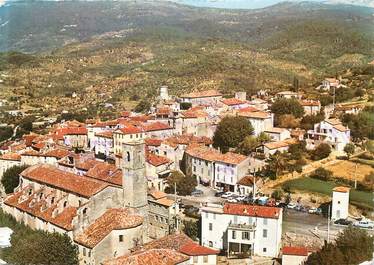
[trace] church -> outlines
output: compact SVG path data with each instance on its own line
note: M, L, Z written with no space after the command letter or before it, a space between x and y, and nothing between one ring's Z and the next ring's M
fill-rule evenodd
M149 219L148 193L145 169L145 145L143 140L123 143L122 164L122 169L114 169L110 166L94 166L84 174L76 173L65 169L66 165L59 165L39 164L29 167L20 174L20 184L4 201L3 211L15 217L17 221L22 222L34 229L67 234L78 247L80 264L93 265L102 263L106 260L128 254L130 250L151 240L148 231L157 229ZM166 203L170 207L178 207L170 200ZM84 169L84 164L79 166ZM173 218L167 222L172 222Z

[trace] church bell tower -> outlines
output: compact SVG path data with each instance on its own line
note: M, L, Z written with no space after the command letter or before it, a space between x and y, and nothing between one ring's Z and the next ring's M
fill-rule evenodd
M137 210L141 215L146 215L147 201L147 185L145 165L145 146L144 141L133 141L135 142L123 143L123 153L122 157L123 161L122 177L122 181L124 196L124 207L128 207Z

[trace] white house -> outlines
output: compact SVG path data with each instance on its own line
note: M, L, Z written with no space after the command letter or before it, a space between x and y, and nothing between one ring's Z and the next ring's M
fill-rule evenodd
M273 124L274 116L272 113L261 111L255 111L244 109L240 109L238 112L238 116L244 117L250 122L254 129L254 133L255 135L259 135L260 133L273 128Z
M338 88L342 86L339 80L335 78L325 78L322 82L322 84L316 88L317 90L328 91L329 91L334 88Z
M234 191L237 182L248 173L250 157L230 152L223 154L218 150L201 145L197 146L190 146L186 151L186 173L197 177L198 181L203 183L208 184L212 187L219 188L226 190Z
M276 96L277 99L283 98L290 99L294 98L295 99L301 99L302 95L296 92L290 91L283 91L276 94Z
M307 137L306 141L308 149L313 149L321 143L327 143L334 149L338 151L343 151L345 146L350 142L350 129L342 124L340 120L336 119L327 119L314 125L314 129L307 132Z
M309 254L307 248L303 247L284 246L282 249L282 265L303 265L305 261L306 261Z
M272 141L282 141L292 137L290 131L284 128L272 127L274 128L269 129L264 131L264 133L268 135Z
M280 152L282 153L288 151L290 145L298 143L297 142L297 140L293 138L292 138L281 141L271 142L263 144L262 149L263 147L263 152L265 156L265 157L269 157L271 155L275 154L276 152Z
M348 217L349 199L349 188L340 186L341 187L335 187L333 190L332 208L331 217L332 220L345 219Z
M258 206L239 204L230 204L228 203L223 206L217 205L210 205L201 209L201 239L202 245L210 247L227 252L228 256L234 257L238 255L243 256L249 256L256 255L270 257L278 257L281 246L282 224L282 209L275 207Z
M314 115L318 114L321 110L321 104L319 100L300 100L300 105L303 107L304 111L304 115Z

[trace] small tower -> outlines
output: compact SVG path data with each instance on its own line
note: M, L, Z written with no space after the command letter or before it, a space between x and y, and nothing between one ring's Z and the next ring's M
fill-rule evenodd
M124 207L132 208L138 210L138 212L142 214L146 214L147 200L147 186L145 166L145 146L144 141L134 141L134 142L123 143L123 157L122 155L123 163L123 171L122 176L124 196Z
M331 218L332 220L345 219L348 217L349 199L349 188L340 186L341 187L335 187L333 190L332 207Z
M160 89L160 98L163 100L169 100L168 89L168 87L166 86L161 86Z

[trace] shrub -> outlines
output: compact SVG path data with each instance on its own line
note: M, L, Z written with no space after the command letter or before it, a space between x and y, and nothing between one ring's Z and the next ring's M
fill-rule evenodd
M332 175L333 175L331 171L323 168L322 167L318 167L313 173L311 173L310 177L313 178L322 180L327 181L331 179Z
M314 160L320 160L326 158L330 155L331 151L331 146L325 143L322 143L316 147L311 153L311 158Z

